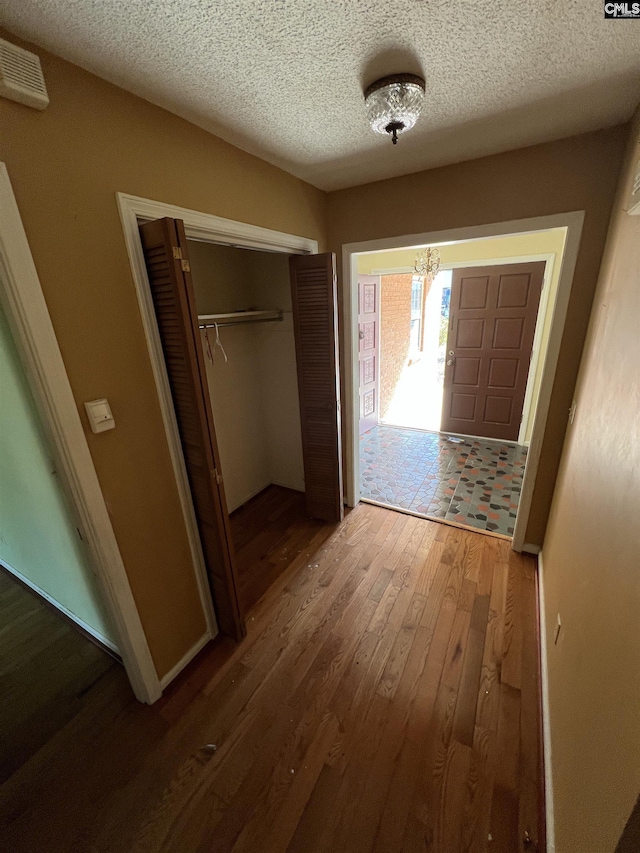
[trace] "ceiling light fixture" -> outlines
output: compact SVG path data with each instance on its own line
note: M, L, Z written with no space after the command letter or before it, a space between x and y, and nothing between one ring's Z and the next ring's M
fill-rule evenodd
M440 251L436 248L427 247L419 250L416 257L414 267L414 274L425 277L430 283L436 277L440 269L441 262Z
M425 82L422 77L412 74L395 74L380 79L371 84L365 91L365 102L371 127L377 133L386 133L390 135L394 144L396 144L398 135L412 128L420 115L425 95Z

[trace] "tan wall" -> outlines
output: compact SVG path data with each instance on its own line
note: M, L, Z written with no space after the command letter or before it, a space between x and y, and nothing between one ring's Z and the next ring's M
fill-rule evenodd
M409 354L410 336L412 274L406 275L386 275L381 277L380 326L380 417L385 416Z
M556 834L557 853L613 853L640 789L640 527L637 516L640 505L640 336L640 216L630 216L622 210L640 157L640 114L639 110L614 211L576 390L577 411L573 425L569 427L543 551ZM553 643L558 612L563 623L558 644Z
M2 36L39 53L52 103L43 113L0 99L0 159L6 162L84 427L83 401L107 396L116 420L116 430L96 435L87 430L87 438L158 673L164 675L202 634L204 625L187 540L115 200L117 190L303 236L325 242L325 194L168 113L4 32Z
M328 206L330 247L340 255L342 244L580 210L586 211L583 234L544 442L526 542L542 542L574 385L627 132L626 126L610 129L331 193Z

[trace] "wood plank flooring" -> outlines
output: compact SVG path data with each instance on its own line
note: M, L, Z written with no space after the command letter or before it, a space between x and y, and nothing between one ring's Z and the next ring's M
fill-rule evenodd
M108 669L121 667L115 660L81 633L64 617L26 588L12 575L0 566L0 782L4 781L83 708L87 691Z
M538 825L540 760L534 558L514 554L505 542L361 503L338 527L319 529L284 573L280 574L248 616L248 637L234 650L223 642L206 649L157 704L149 708L132 701L120 679L102 679L93 701L5 784L0 792L0 815L7 851L100 853L133 852L335 853L435 853L543 851ZM293 547L296 531L291 529L281 547ZM534 842L523 846L525 830Z
M329 534L331 527L320 522L306 517L304 493L274 485L270 486L232 513L230 518L235 554L235 564L240 583L240 594L245 610L250 610L291 563L314 538L319 533Z

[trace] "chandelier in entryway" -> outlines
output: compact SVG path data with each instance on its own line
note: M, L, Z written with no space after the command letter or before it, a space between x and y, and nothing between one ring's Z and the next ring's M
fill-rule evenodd
M431 282L436 276L440 270L441 260L440 252L437 248L427 247L419 250L416 256L414 267L414 273L425 278Z

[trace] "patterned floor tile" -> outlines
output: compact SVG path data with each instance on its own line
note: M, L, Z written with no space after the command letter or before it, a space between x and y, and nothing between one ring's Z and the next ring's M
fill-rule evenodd
M361 493L362 497L429 516L451 520L480 529L491 530L511 536L518 506L528 448L504 442L470 438L460 439L444 434L382 425L378 425L360 437Z

